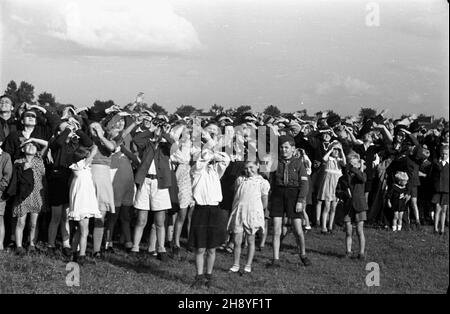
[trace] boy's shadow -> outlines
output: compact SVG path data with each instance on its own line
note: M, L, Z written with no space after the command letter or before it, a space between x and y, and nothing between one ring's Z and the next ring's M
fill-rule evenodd
M319 254L332 257L343 258L345 257L345 254L336 253L335 251L325 250L327 251L321 251L313 249L307 249L307 252L310 252Z
M151 261L145 260L130 260L120 259L115 257L111 257L106 261L109 263L116 266L133 270L139 273L147 273L166 280L180 282L187 285L189 285L193 282L189 276L179 275L174 273Z

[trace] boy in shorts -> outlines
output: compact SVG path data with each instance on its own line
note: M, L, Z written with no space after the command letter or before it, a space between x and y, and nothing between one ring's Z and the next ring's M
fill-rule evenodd
M270 173L270 182L273 189L270 198L270 215L273 221L274 232L273 237L273 261L266 266L276 268L280 267L279 259L280 241L280 237L282 229L283 215L291 219L299 251L300 259L305 266L310 266L312 262L306 257L305 246L305 242L302 224L303 215L309 186L307 172L301 160L293 156L296 147L294 138L290 136L284 135L279 137L278 141L280 154L276 171Z
M365 238L363 228L366 219L368 207L365 195L365 183L367 179L365 169L364 161L360 159L359 154L354 153L347 156L348 163L341 181L345 182L344 186L346 187L344 203L344 210L346 213L344 218L346 237L345 241L346 251L346 257L348 258L352 257L352 238L353 224L356 224L358 238L360 248L358 256L358 259L365 260Z

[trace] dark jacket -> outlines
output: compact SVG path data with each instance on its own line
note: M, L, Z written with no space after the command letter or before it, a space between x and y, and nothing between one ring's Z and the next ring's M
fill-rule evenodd
M441 162L436 161L433 165L432 167L431 176L433 184L433 189L435 193L449 193L449 166L448 162L444 167Z
M362 212L368 210L368 205L366 201L365 194L365 183L367 178L366 174L360 170L350 165L346 168L345 175L347 176L348 184L351 194L351 204L356 213Z
M62 168L69 168L71 164L75 163L74 155L80 145L86 147L91 147L93 144L93 142L87 134L80 130L77 130L76 133L79 138L77 142L69 141L69 143L66 143L66 139L70 133L70 129L66 129L57 136L50 141L49 146L51 150L52 155L54 163L53 167L57 169Z
M32 192L34 188L34 176L32 168L24 169L24 163L17 163L14 164L12 176L10 184L6 192L7 196L14 197L14 204L19 204L29 196Z
M133 141L136 145L141 153L141 163L135 175L135 184L141 185L144 181L153 160L155 161L156 174L158 182L158 188L161 189L169 188L172 183L172 175L169 161L170 155L170 148L174 141L167 133L163 134L162 137L168 142L159 142L159 144L152 142L149 139L152 134L149 130L137 134L133 139Z
M309 184L307 172L301 160L293 157L288 161L282 160L284 159L279 159L278 164L276 171L272 172L270 176L270 181L271 185L274 189L281 188L298 188L299 190L297 202L304 202L307 196L309 188Z
M0 118L0 142L4 142L4 141L8 135L12 132L17 131L17 129L18 121L12 116L11 118L5 121L3 118Z
M2 197L3 193L8 187L12 176L13 168L10 156L7 152L1 152L0 155L0 198Z

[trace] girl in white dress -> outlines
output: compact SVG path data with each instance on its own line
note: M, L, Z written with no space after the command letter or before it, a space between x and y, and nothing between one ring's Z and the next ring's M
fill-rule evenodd
M74 235L72 245L72 251L77 252L78 245L80 248L79 254L74 257L79 264L83 264L85 260L88 232L89 234L89 219L93 217L101 219L102 215L99 209L98 203L90 166L92 161L93 156L97 153L97 148L94 144L94 147L87 158L82 159L70 166L74 174L70 189L70 196L69 219L74 221L78 221L79 225Z
M247 237L248 245L247 263L244 268L244 273L250 273L255 249L255 235L257 231L261 229L264 231L265 226L264 211L267 207L268 199L268 195L270 188L270 183L259 174L259 161L247 161L244 170L245 175L237 178L235 185L235 194L232 209L233 209L228 222L228 231L233 232L234 238L234 263L229 272L238 272L240 268L240 262L241 246L244 232Z

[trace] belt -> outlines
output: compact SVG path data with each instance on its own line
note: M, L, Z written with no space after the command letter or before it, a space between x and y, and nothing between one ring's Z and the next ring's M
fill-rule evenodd
M157 179L157 175L153 174L148 174L147 173L146 178L153 179Z

